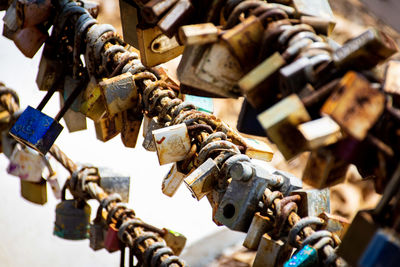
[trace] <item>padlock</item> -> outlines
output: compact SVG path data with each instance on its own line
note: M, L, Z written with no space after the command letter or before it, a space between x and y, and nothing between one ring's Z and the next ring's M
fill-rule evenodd
M213 185L214 185L219 174L219 168L213 159L209 158L208 159L187 176L184 180L185 184L195 198L199 200L209 193L213 189Z
M239 114L237 123L236 127L239 132L243 133L257 136L266 137L266 134L259 121L258 122L257 115L260 113L257 110L252 107L246 98L245 98L242 104L242 106Z
M369 243L377 231L378 231L379 227L373 219L372 214L368 211L363 210L358 212L352 222L342 240L342 242L339 246L337 251L337 255L341 257L349 264L353 266L357 266L359 260L362 256Z
M341 183L345 180L345 176L349 166L348 162L342 160L336 156L330 147L322 147L315 150L311 151L305 168L303 172L302 180L306 183L315 188L319 188L319 189L332 186Z
M328 115L340 125L343 130L358 140L363 140L367 135L368 131L375 123L383 112L385 104L385 97L383 93L371 87L369 82L359 74L350 70L342 79L338 88L323 105L321 112Z
M321 227L321 230L327 230L332 233L337 234L337 235L341 240L349 228L350 223L346 218L336 215L331 214L327 212L324 212L317 216L321 218L325 221Z
M97 211L96 216L92 223L90 224L89 229L89 239L90 243L89 244L91 248L95 251L104 248L104 231L107 227L106 222L105 224L105 219L103 216L103 208L100 204L99 207Z
M131 45L132 46L138 48L139 46L138 41L138 37L136 33L136 26L138 23L138 16L136 7L129 1L123 0L119 0L120 13L123 36L124 41Z
M164 13L165 13L178 1L176 0L152 0L147 2L141 10L141 14L143 18L147 23L152 24L156 23Z
M120 250L122 246L122 243L118 237L118 230L115 225L116 224L110 224L106 233L104 241L104 246L107 251L111 253Z
M397 100L400 96L400 75L399 77L400 69L400 61L394 60L390 60L387 64L387 66L385 72L385 79L383 87L384 92L394 96ZM397 102L399 101L394 101Z
M261 44L261 40L263 35L264 28L260 20L254 16L250 16L240 23L234 27L226 31L222 34L221 38L227 45L231 51L236 57L239 61L242 67L245 71L250 70L255 65L257 56L258 48Z
M369 243L358 263L358 266L362 267L383 266L397 266L400 259L400 239L397 232L392 229L379 229Z
M312 150L317 149L321 147L327 146L337 142L337 141L341 139L342 135L340 126L328 116L322 116L324 117L314 120L298 125L298 129L306 141L306 145L308 149Z
M174 5L163 17L157 24L159 28L167 37L171 38L178 33L179 27L186 24L194 12L194 8L190 0L178 0Z
M61 81L65 72L64 70L65 66L63 64L59 64L58 53L57 48L55 44L53 44L53 38L48 38L43 49L42 55L39 64L39 68L36 79L36 83L39 89L43 91L48 91L56 86L59 87L56 89L62 89L63 85L65 85Z
M12 1L8 8L4 17L3 18L4 24L6 27L10 32L10 33L14 33L19 29L18 20L18 16L16 10L16 5L17 1ZM4 31L3 34L4 36Z
M213 99L208 97L204 97L186 94L184 97L185 102L193 104L196 108L196 110L197 110L213 114L214 110Z
M81 240L89 238L89 229L91 208L86 202L73 199L69 200L65 199L66 188L64 187L62 191L62 200L56 207L56 218L54 228L54 235L64 239L73 240Z
M17 47L26 57L31 58L35 55L45 41L48 37L48 33L46 31L42 30L38 27L34 26L30 26L16 31L13 37L14 42Z
M144 140L142 144L142 145L146 150L155 152L156 151L156 147L152 132L163 127L163 124L158 122L158 118L156 117L149 118L149 117L145 115L144 118L144 123L143 130Z
M95 78L92 76L83 94L83 101L80 108L80 112L81 112L94 121L97 122L106 114L105 101L101 92L101 90Z
M186 25L179 27L179 41L186 46L193 45L200 45L217 42L219 30L214 24L210 23L204 23L202 24Z
M10 159L10 162L7 168L7 172L12 175L19 177L22 180L38 183L43 179L42 174L45 167L45 163L42 155L31 149L23 146L17 143L16 145Z
M398 51L397 46L393 39L383 32L376 29L369 29L357 37L356 37L348 41L340 48L334 51L333 58L334 65L338 68L343 69L357 69L366 70L374 67L380 62L385 60Z
M109 117L105 117L101 118L98 122L94 122L96 134L96 138L102 142L106 142L110 140L116 136L121 132L122 128L122 113L119 113Z
M169 38L157 27L145 28L140 25L138 25L136 29L138 38L139 47L141 58L143 64L148 67L152 67L168 61L182 54L184 47L179 45L177 41L176 37Z
M106 193L110 194L117 193L121 196L122 200L122 201L127 203L129 202L130 180L130 176L119 173L116 172L109 168L105 167L100 167L98 169L100 177L100 185L104 190Z
M160 165L171 163L184 160L191 147L191 143L189 135L186 124L182 123L182 124L175 125L167 127L152 131L153 136L155 144Z
M257 248L258 248L263 235L273 229L273 222L270 217L261 215L260 212L256 212L258 213L255 213L243 244L243 246L249 249L253 250L257 250Z
M282 153L286 160L289 160L301 152L305 150L305 141L300 132L298 131L297 126L302 123L309 121L311 119L303 104L297 95L293 94L285 98L259 115L257 117L263 127L266 131L270 139L277 145L280 152Z
M292 251L292 249L289 245L284 239L280 239L276 240L272 239L270 235L266 233L262 236L253 265L253 267L267 267L282 266L284 262L289 259Z
M185 92L193 95L208 96L213 95L212 97L236 97L239 95L239 91L234 88L236 84L244 74L239 62L230 51L226 44L221 41L208 45L200 45L186 46L177 70L178 77L181 83L181 89L186 86L196 89L195 91L191 89ZM197 92L204 93L206 94L201 95Z
M61 190L57 175L54 171L47 179L47 181L49 184L53 192L54 197L57 199L61 199Z
M16 3L16 8L18 23L21 28L25 28L35 26L41 24L45 22L50 18L52 11L53 6L50 0L41 1L35 0L17 0Z
M291 191L291 195L299 195L301 198L301 202L297 203L298 207L298 213L300 217L317 216L324 212L329 213L330 211L330 194L329 189L324 189L320 190L316 189L304 189L300 190Z
M108 115L111 116L124 111L133 107L138 104L138 94L137 87L135 83L134 76L129 72L107 79L103 79L99 84L103 97L104 97L106 110Z
M165 241L168 247L171 248L174 253L174 255L180 255L180 254L184 248L187 240L185 236L177 232L164 228L163 227L161 236Z
M122 119L121 140L125 147L135 148L139 134L141 125L143 120L143 116L142 111L135 107L135 108L127 110L123 112L122 113Z
M304 15L300 17L300 23L303 24L307 24L313 27L313 29L317 32L315 33L321 34L326 36L330 36L335 27L336 23L336 22L329 18L322 17L308 16Z
M249 173L251 176L242 174L248 174L248 172L245 167L242 173L239 169L233 170L236 168L231 168L234 172L238 172L238 177L232 178L232 180L228 186L214 217L217 221L223 224L232 230L237 231L247 232L250 225L259 202L262 197L264 191L267 186L269 181L263 176L254 175L254 170ZM247 165L251 170L253 168Z
M78 131L85 130L87 129L86 116L83 114L72 109L72 105L71 108L67 111L63 117L65 123L69 132L74 132ZM61 95L60 93L60 108L61 106L61 109L65 102L64 103L65 96L63 97L62 93Z
M244 154L248 156L249 158L261 160L268 162L272 160L274 152L273 151L265 142L259 140L248 138L244 138L245 146L245 150Z
M162 182L162 190L163 194L168 195L166 196L172 197L182 183L186 176L184 173L180 172L177 163L173 163L169 172L167 173Z
M275 98L278 86L278 76L280 68L284 66L286 63L285 59L277 52L276 52L253 69L242 78L240 80L238 83L242 93L246 96L247 101L256 109L263 108L265 109L265 106L269 106L270 100Z
M40 205L44 205L47 201L47 191L46 180L42 179L41 180L40 182L31 182L20 179L21 185L21 196L25 199L33 203L39 204Z

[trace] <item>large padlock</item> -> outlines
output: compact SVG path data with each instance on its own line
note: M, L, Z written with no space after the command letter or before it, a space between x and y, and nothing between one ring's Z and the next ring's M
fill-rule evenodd
M182 123L182 124L175 125L159 129L152 132L155 144L160 165L171 163L184 160L191 147L191 142L187 128L186 124Z
M122 201L127 203L129 202L130 180L130 176L119 173L118 173L109 168L105 167L101 167L99 168L98 168L100 179L100 185L104 190L106 193L110 194L117 193L121 196L122 200Z
M342 79L337 89L324 104L321 110L322 113L328 115L340 125L343 130L358 140L363 140L367 135L369 130L375 123L383 112L385 104L385 97L383 93L371 87L370 83L363 77L355 72L349 71Z
M31 182L23 180L20 180L21 184L21 196L25 199L33 203L39 204L40 205L44 205L47 201L47 189L46 182L47 181L42 178L40 182Z
M54 235L64 239L73 240L78 240L87 239L89 236L89 229L91 208L86 202L73 199L69 200L65 199L66 188L64 187L62 191L62 200L56 207L56 218L54 228Z
M86 82L83 78L65 102L64 106L58 113L54 119L43 113L41 111L54 93L56 89L55 87L48 91L46 95L36 109L29 106L24 111L10 130L10 134L20 142L33 148L42 154L46 154L54 143L63 128L59 121L72 104L81 91L81 86Z
M27 147L23 146L17 143L16 145L10 159L10 162L7 168L7 172L12 175L19 177L21 180L39 183L42 179L42 174L45 167L45 163L42 155L31 149Z
M298 131L297 126L302 123L309 121L311 118L303 104L297 95L294 94L285 98L270 108L259 115L258 114L258 119L270 138L278 147L278 148L285 158L285 159L289 160L301 152L305 150L305 141L300 132Z
M253 265L253 267L269 267L282 266L284 262L289 259L292 251L292 247L290 247L288 243L284 239L280 239L276 240L272 239L270 235L266 233L262 236Z
M137 33L140 53L143 64L148 67L152 67L168 61L182 54L184 47L180 46L176 38L176 37L169 38L157 27L148 28L138 25L136 29Z

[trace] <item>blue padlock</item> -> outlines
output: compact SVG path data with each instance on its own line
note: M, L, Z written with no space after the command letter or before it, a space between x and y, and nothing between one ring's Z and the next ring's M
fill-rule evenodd
M84 86L86 79L82 78L65 102L64 105L54 119L43 113L41 111L56 91L55 87L51 88L36 109L30 106L27 107L10 130L10 135L19 142L32 148L44 155L48 152L61 132L63 128L59 121L77 97L78 97Z
M297 266L295 267L306 266L313 266L317 264L318 262L318 257L317 250L311 246L310 245L306 245L299 251L289 260L284 264L284 267Z
M358 266L362 267L383 266L388 267L392 267L399 266L400 258L400 239L398 235L395 231L388 229L379 229L375 234L359 261Z
M213 114L214 110L213 99L209 97L205 97L192 95L186 94L185 97L185 102L191 103L191 104L195 105L197 110Z

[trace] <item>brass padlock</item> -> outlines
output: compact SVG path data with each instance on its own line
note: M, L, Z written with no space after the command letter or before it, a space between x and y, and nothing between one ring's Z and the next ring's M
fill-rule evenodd
M106 114L105 101L101 92L101 90L95 78L92 76L82 96L82 103L80 108L80 112L81 112L91 119L96 122L100 120Z
M47 191L46 180L42 179L39 183L26 181L21 179L20 181L21 183L21 196L25 199L33 203L39 204L40 205L44 205L47 201Z
M182 54L184 47L179 45L177 41L176 37L168 38L157 26L150 28L143 27L139 24L136 29L138 38L139 47L141 58L143 64L148 67L152 67L168 61Z
M292 247L283 239L274 240L270 235L266 233L262 236L253 265L253 267L268 267L283 266L283 263L289 259L292 251Z
M86 202L73 199L69 200L65 200L66 187L64 187L62 191L62 200L56 207L56 218L54 228L54 235L64 239L73 240L78 240L87 239L89 236L89 229L91 208Z
M179 28L179 41L186 46L191 45L200 45L204 44L213 43L218 40L218 34L219 30L214 24L210 23L203 23L205 24L185 25Z
M137 110L137 108L128 110L122 112L122 119L121 140L125 147L135 148L139 134L141 125L143 120L143 115L141 111Z
M116 136L121 132L122 128L122 113L119 113L109 117L105 117L101 118L98 122L94 122L96 134L97 139L101 141L106 142L110 140Z

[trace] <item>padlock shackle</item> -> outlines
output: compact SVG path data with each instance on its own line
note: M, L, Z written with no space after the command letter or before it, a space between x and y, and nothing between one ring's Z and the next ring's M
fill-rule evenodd
M82 92L83 86L87 81L87 78L85 77L81 77L78 84L76 86L72 92L68 97L64 103L63 107L62 108L58 113L54 119L55 121L59 122L60 120L65 114L72 105L74 101L78 98L79 94Z
M39 104L36 109L40 111L42 111L42 110L44 107L48 102L56 91L57 91L57 87L55 86L54 86L48 91L47 92L45 96Z

